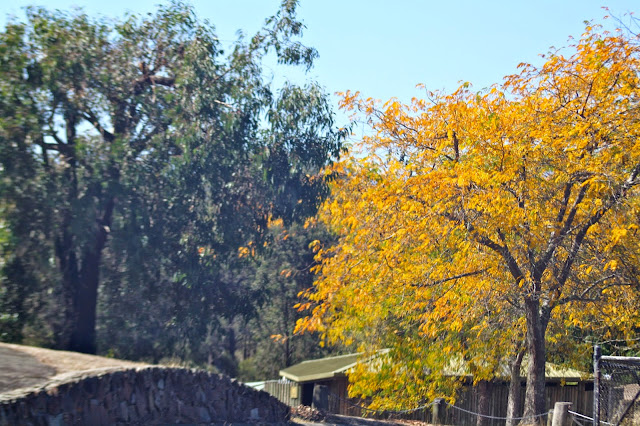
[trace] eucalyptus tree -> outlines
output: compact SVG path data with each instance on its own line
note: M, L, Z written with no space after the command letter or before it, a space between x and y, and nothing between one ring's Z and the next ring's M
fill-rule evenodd
M100 298L105 325L116 326L114 314L122 315L120 327L133 330L147 314L148 336L200 336L216 324L214 318L250 309L250 296L236 271L238 247L259 244L269 217L282 211L277 195L290 185L306 187L294 204L317 205L324 186L306 185L314 178L307 172L329 162L340 150L341 131L335 130L324 94L314 85L276 90L263 78L261 63L271 53L280 63L309 68L318 53L297 41L304 27L296 18L296 1L284 1L276 14L249 40L239 39L226 54L211 25L197 19L191 7L175 2L146 17L130 16L121 21L91 18L82 12L51 12L41 8L28 8L26 22L11 22L0 35L0 109L0 125L3 225L9 232L2 254L25 273L3 273L3 288L30 278L50 300L48 321L57 347L88 353L96 352L96 310ZM318 102L311 110L312 119L290 122L281 117L307 109L301 102L312 98ZM123 312L113 301L127 301L131 310ZM278 164L273 164L273 153L278 153Z

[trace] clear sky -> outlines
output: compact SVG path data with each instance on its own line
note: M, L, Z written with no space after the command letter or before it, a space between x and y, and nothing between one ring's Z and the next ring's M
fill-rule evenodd
M519 62L540 63L539 54L547 52L551 46L560 47L568 45L568 36L580 37L587 19L601 24L606 13L601 7L608 6L613 15L622 18L628 12L640 12L638 0L545 0L529 1L519 0L483 1L463 0L301 0L298 13L306 26L303 42L318 49L320 56L315 67L305 76L291 72L291 68L273 70L277 78L306 79L316 80L330 93L348 90L361 91L364 96L386 100L394 96L405 102L421 93L414 86L422 82L430 89L454 90L460 81L470 81L477 90L502 81L503 76L514 73ZM280 0L195 0L191 2L199 19L208 19L215 26L220 40L234 40L240 28L249 36L261 27L265 19L277 10ZM7 14L21 15L23 6L33 4L64 10L80 5L88 14L122 18L125 12L146 13L154 10L156 4L166 2L156 0L6 0L0 6L0 27L4 28ZM332 95L333 102L337 107L337 97ZM606 25L613 25L612 20L606 20Z

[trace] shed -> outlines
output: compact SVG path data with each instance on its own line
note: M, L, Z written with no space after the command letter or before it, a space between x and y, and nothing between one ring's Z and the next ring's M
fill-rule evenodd
M348 398L348 372L359 362L370 362L371 358L362 360L362 353L352 354L305 361L279 371L282 378L292 382L290 387L291 391L287 402L291 405L312 405L313 389L316 384L328 386L330 395L336 397L330 402L331 412L352 415L360 415L359 411L351 404L360 404L361 401ZM546 395L547 405L550 409L556 401L572 401L575 410L582 413L591 413L593 408L593 380L589 375L573 369L559 367L547 362L546 369ZM464 362L456 361L453 356L451 365L444 374L466 378L464 385L460 391L456 405L466 410L478 412L478 395L471 376ZM490 396L491 416L505 416L509 382L506 378L508 370L505 365L497 376L505 379L498 378L488 383L487 388ZM524 388L527 362L525 358L522 368L522 383L521 404L524 397ZM457 417L455 421L465 420ZM383 354L387 350L383 350L378 353Z
M346 399L348 382L347 374L348 370L355 366L361 353L351 354L304 361L279 371L280 376L297 384L297 394L300 404L310 406L313 398L313 388L315 384L328 386L330 393Z

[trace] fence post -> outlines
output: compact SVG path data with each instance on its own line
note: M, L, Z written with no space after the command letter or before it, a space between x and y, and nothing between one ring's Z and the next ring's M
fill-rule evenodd
M600 422L600 382L601 378L600 367L601 349L599 345L594 345L593 366L594 375L593 410L593 426L599 426Z
M556 402L554 408L553 413L553 417L552 426L571 426L572 423L571 416L568 411L572 404L571 402Z
M432 406L432 423L436 425L444 425L444 419L445 415L444 410L445 402L443 398L436 398Z

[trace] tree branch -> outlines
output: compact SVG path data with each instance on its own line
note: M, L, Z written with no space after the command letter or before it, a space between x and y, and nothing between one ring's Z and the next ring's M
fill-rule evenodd
M426 284L413 284L414 287L420 288L429 287L445 283L449 281L455 280L471 276L478 275L484 273L488 269L484 269L471 272L461 274L442 279L434 281L434 282Z
M556 222L561 223L565 215L568 204L572 190L573 186L573 182L568 182L565 184L563 198L556 220Z
M589 229L601 219L607 211L608 211L620 200L626 196L628 190L633 186L639 184L636 180L640 171L640 164L637 164L625 182L621 184L619 188L611 195L604 206L600 209L584 224L582 228L577 234L571 248L570 253L566 260L559 278L558 282L560 286L564 285L568 277L579 250Z
M582 185L579 192L563 225L562 228L557 235L553 232L550 237L547 249L538 262L535 262L532 277L534 280L540 280L544 272L547 268L550 260L561 242L564 238L568 234L576 214L578 207L584 198L589 185ZM565 186L565 196L567 191Z
M615 278L616 274L610 274L592 283L585 288L579 295L575 294L567 296L566 297L557 299L556 305L560 305L568 303L574 301L592 301L597 299L587 299L586 296L595 288L600 284L610 279Z
M106 142L111 142L115 139L113 134L104 129L95 115L90 111L88 111L83 114L83 118L94 126L94 127L101 135Z
M502 256L502 258L506 261L508 269L515 280L517 284L524 278L524 274L522 272L515 259L506 245L503 246L490 239L490 238L480 234L476 231L474 226L468 222L463 223L468 230L476 242L492 250ZM445 213L444 217L457 223L461 223L461 220L450 213ZM498 231L500 236L501 232L502 231ZM501 236L504 240L504 235Z

